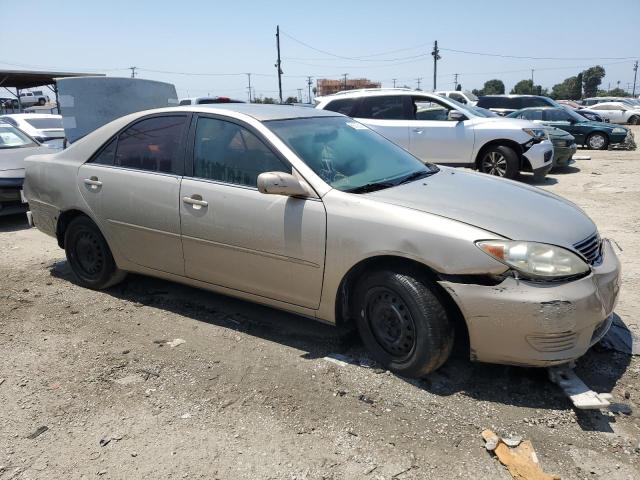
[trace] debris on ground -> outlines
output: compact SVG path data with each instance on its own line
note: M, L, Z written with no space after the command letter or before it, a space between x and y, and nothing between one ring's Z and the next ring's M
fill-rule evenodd
M572 366L567 364L548 368L550 382L557 384L569 398L576 408L590 410L606 408L610 406L610 401L613 396L609 393L598 393L590 389L576 374Z
M492 451L503 465L507 467L512 477L516 480L560 480L559 476L547 474L542 469L534 449L529 440L518 442L517 447L510 447L505 441L490 430L484 430L481 434L485 442L485 447L488 451ZM513 439L509 439L513 443Z
M174 340L166 342L166 344L173 348L185 343L187 342L185 340L180 338L178 338L174 339Z
M44 433L48 430L48 427L46 426L40 426L33 432L29 435L28 436L27 438L32 439L34 439Z

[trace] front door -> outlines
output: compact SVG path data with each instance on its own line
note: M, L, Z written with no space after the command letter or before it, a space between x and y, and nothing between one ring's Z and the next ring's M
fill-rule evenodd
M193 163L189 178L183 178L180 194L180 207L186 276L209 283L309 308L319 308L324 266L326 227L326 214L322 200L262 194L257 189L257 175L270 171L292 172L291 166L268 147L266 142L248 126L211 116L199 116L193 134Z
M414 118L411 122L409 151L420 158L434 163L454 165L466 165L473 164L474 132L469 120L460 121L449 119L449 113L453 108L444 103L427 97L417 97L412 97Z
M164 115L143 119L130 126L104 146L91 160L80 167L78 177L78 187L99 225L114 248L130 262L145 267L180 275L184 274L184 265L180 235L179 198L180 181L184 168L184 143L187 127L187 115Z

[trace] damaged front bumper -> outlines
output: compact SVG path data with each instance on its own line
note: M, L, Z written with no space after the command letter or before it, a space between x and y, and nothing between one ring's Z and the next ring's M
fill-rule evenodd
M547 366L565 363L577 359L605 335L611 323L612 314L618 299L620 284L620 263L609 241L603 239L601 263L593 266L590 274L577 280L562 282L533 282L508 276L498 285L483 285L450 281L440 281L441 285L450 293L462 312L468 328L472 360L494 363L528 366Z
M553 145L548 139L541 142L532 144L529 148L524 151L523 155L530 164L532 172L537 175L542 175L549 171L553 166Z

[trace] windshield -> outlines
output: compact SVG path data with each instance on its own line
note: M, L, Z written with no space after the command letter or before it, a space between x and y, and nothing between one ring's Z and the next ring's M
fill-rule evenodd
M410 178L415 179L437 172L438 168L434 165L423 163L403 149L361 124L347 117L314 117L295 119L265 121L264 124L271 130L290 148L320 177L327 183L338 190L362 193L396 185Z
M474 101L478 101L478 97L471 92L467 91L465 91L464 94L469 100Z
M475 107L468 104L464 104L446 96L446 101L452 104L470 118L474 116L478 116L485 117L491 116L483 112L483 109L479 110ZM431 102L430 98L425 97L422 101L427 102Z
M63 129L62 119L54 117L52 118L25 118L25 121L33 127L37 129Z
M16 128L8 125L0 125L0 149L16 148L36 146L37 144L28 136Z
M575 121L580 122L586 122L590 121L590 120L583 116L577 113L577 112L566 106L561 106L565 112L567 112L569 116L573 118Z

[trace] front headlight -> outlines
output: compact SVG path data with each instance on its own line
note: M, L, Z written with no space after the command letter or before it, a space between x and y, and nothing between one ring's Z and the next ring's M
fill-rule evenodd
M612 131L613 134L624 134L628 131L624 128L620 127L614 127Z
M529 135L539 142L547 139L548 137L546 130L541 128L523 128L522 130Z
M568 250L557 246L534 242L501 240L486 240L476 242L477 246L488 255L522 273L526 276L541 278L556 278L569 277L589 272L589 266L579 256Z

